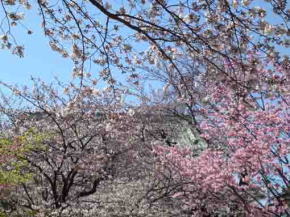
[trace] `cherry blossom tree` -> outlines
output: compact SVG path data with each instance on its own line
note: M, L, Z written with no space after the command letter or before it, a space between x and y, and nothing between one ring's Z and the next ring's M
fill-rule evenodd
M242 69L252 68L252 63L248 61L246 54L248 50L253 50L277 63L289 64L288 58L279 52L279 47L289 47L289 9L286 0L271 0L260 3L252 0L230 0L203 1L147 0L105 1L94 0L86 1L63 0L59 1L29 1L5 0L0 2L4 21L1 24L2 34L1 39L3 48L11 49L13 53L21 57L24 55L24 48L13 33L15 27L24 28L30 35L34 31L29 29L29 21L25 22L26 11L32 9L37 10L42 20L42 26L44 34L50 40L50 47L64 57L72 59L75 64L73 72L75 76L83 76L87 73L91 73L85 63L92 63L100 66L99 74L112 85L117 81L114 75L117 71L128 74L128 79L135 81L142 72L157 69L163 65L167 68L167 82L179 88L176 78L185 86L186 80L185 75L208 71L214 76L218 74L226 74L232 81L237 82L235 72L229 72L223 68L222 61L235 62L236 66Z
M11 129L15 135L22 135L31 130L38 134L44 134L43 141L41 141L39 148L34 148L24 156L25 160L29 163L29 168L35 175L33 184L23 184L25 195L21 205L35 211L42 208L60 208L81 198L89 195L95 193L97 188L103 180L112 179L116 173L116 159L124 157L124 153L130 151L133 140L125 143L119 144L124 138L119 126L124 128L126 124L126 120L122 120L122 116L118 114L117 105L105 92L101 93L88 88L81 91L76 98L72 98L73 93L69 92L66 96L60 97L55 90L41 82L36 88L32 94L29 90L21 91L13 89L16 93L30 105L29 109L23 109L17 119L16 126ZM104 94L103 98L98 99L100 94ZM115 111L116 117L113 116ZM34 138L33 135L30 140Z
M227 75L222 80L210 78L206 73L199 77L200 82L198 86L191 89L186 98L179 99L187 104L193 103L188 99L198 98L190 108L189 112L192 116L194 124L207 146L197 157L191 147L183 148L158 146L155 150L160 157L160 171L166 175L169 171L175 182L184 183L183 187L170 196L177 197L184 201L185 208L190 210L193 216L210 216L220 214L232 215L234 213L249 216L259 215L266 216L289 216L289 205L288 191L289 187L289 77L289 71L280 65L276 65L272 68L271 63L258 59L259 55L254 53L248 53L249 61L256 61L256 71L242 71L232 62L227 62L224 69L231 68L236 70L238 83L233 83ZM227 202L222 198L230 198Z
M119 91L136 95L143 105L147 104L153 108L164 106L179 118L187 121L190 129L195 135L196 141L203 144L199 150L190 142L186 148L168 141L163 131L157 131L164 140L155 138L148 141L153 150L154 166L150 167L158 181L146 195L153 201L164 198L181 200L180 209L192 216L289 216L289 109L290 65L287 50L289 46L289 7L286 0L267 0L262 3L252 0L203 0L197 1L179 0L146 0L106 1L93 0L83 1L64 0L58 1L41 0L34 2L10 0L1 1L4 20L1 24L2 38L2 48L7 48L20 57L24 56L24 47L19 45L13 29L21 26L27 29L27 34L33 34L25 20L25 12L32 7L37 7L42 20L42 27L52 49L74 62L73 76L81 78L81 86L73 89L73 94L64 99L46 85L36 87L35 93L31 95L16 91L24 99L38 109L40 120L35 113L31 120L36 118L39 125L38 130L45 131L51 138L48 146L58 151L41 150L44 154L32 153L28 160L42 174L37 182L49 183L55 190L45 197L56 207L93 192L101 181L113 176L115 154L123 151L124 146L113 146L108 149L100 148L107 138L110 145L119 143L131 145L131 138L143 138L134 134L136 130L133 123L140 120L133 115L121 116L124 109L118 102L121 98ZM152 100L146 93L146 86L152 79L165 85L162 96L166 102ZM110 97L102 95L101 103L90 96L100 93L94 89L97 76L107 81L112 91ZM117 79L118 71L127 75L129 90L120 84ZM82 169L84 164L93 166L97 176L92 176ZM95 113L100 110L103 115L113 117L100 122ZM31 127L32 122L24 121L31 126L21 126L20 132ZM89 148L91 143L98 144L96 153L92 154L95 148ZM44 171L41 164L46 163L51 172ZM101 159L94 159L100 155L108 156ZM82 153L92 157L85 160ZM91 71L90 64L97 66ZM82 148L89 138L89 144ZM54 158L53 163L46 159ZM41 88L47 91L43 95ZM92 127L92 131L83 126ZM87 78L91 83L85 83ZM54 182L62 183L57 186ZM71 185L69 180L74 180Z
M127 107L122 103L121 90L104 88L98 89L87 86L77 87L73 84L67 84L49 85L37 79L33 79L34 88L20 88L2 83L2 87L12 91L13 96L8 99L4 96L1 105L1 112L6 118L5 122L7 125L3 132L9 139L22 138L17 140L20 147L28 143L29 149L18 158L26 162L25 171L29 172L32 178L26 182L20 180L11 193L6 195L6 203L10 205L3 207L5 213L11 216L26 216L32 215L43 216L96 216L125 215L146 216L164 212L168 214L179 211L160 199L151 205L148 201L146 195L158 185L158 181L152 172L154 167L154 156L152 152L152 141L159 139L154 136L160 137L156 126L149 126L147 118L159 125L159 130L164 133L157 109L154 115L148 114L141 108L137 109ZM154 197L159 196L155 192ZM20 176L23 180L25 176Z

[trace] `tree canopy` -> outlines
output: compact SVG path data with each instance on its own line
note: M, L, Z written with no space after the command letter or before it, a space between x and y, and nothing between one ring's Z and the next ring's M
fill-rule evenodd
M16 86L0 83L1 87L8 89L14 97L2 95L0 105L3 125L0 135L4 134L1 147L16 140L33 131L29 141L37 141L38 146L32 146L20 155L26 165L18 171L33 173L33 180L19 180L15 190L7 201L11 204L9 209L2 208L7 213L44 215L93 216L99 211L102 215L141 216L290 216L289 201L290 172L289 167L290 117L289 113L290 87L290 64L289 60L290 32L289 26L290 16L289 3L285 0L268 0L264 1L246 0L127 0L120 1L90 0L40 0L36 1L16 0L1 0L2 20L0 24L1 38L1 47L20 57L25 57L25 45L21 46L21 38L15 32L15 28L24 28L29 35L34 33L25 17L28 10L32 10L40 16L43 35L48 38L51 49L75 64L72 72L73 82L63 83L57 80L54 85L33 78L33 88ZM1 148L0 160L6 164L11 160L5 148ZM179 138L184 138L185 131L189 133L184 145ZM128 187L128 191L117 190L123 185ZM105 87L100 87L100 80L106 81ZM112 213L110 202L117 208ZM129 97L134 97L134 103L127 101ZM8 146L17 152L13 145ZM21 140L20 147L26 143Z

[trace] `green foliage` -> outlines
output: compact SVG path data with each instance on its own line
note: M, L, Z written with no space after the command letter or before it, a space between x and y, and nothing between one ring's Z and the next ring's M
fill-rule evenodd
M0 138L0 153L2 164L0 168L0 185L15 185L29 181L32 177L32 173L26 173L24 169L28 167L28 163L25 158L25 154L32 150L40 150L45 151L46 149L44 145L43 146L43 141L49 137L49 135L42 133L37 132L37 129L31 128L22 135L14 138L6 138L4 137Z
M0 211L0 217L8 217L7 214L3 213L5 212Z
M40 132L35 128L31 128L25 132L21 138L23 142L25 145L25 151L27 152L31 150L40 150L44 151L48 148L43 144L44 141L49 139L53 136L52 133L46 133Z
M5 214L6 209L5 207L5 203L8 203L7 197L13 189L12 187L24 183L28 182L32 179L33 175L29 170L29 163L26 159L26 155L32 150L36 151L47 151L43 144L45 139L50 138L50 134L42 133L33 128L31 128L21 135L13 138L9 138L0 135L0 159L1 163L0 170L0 191L1 189L0 198L0 217L8 217L9 215ZM27 216L36 216L32 213L27 213Z
M23 154L23 150L22 146L14 143L16 142L11 139L7 138L1 138L0 141L0 153L2 164L0 170L0 185L7 185L5 184L13 185L17 183L26 181L27 178L26 175L22 174L21 169L25 166L26 162L25 161L17 158Z

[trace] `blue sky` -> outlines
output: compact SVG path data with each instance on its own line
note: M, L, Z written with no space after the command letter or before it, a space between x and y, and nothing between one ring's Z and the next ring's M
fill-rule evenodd
M52 51L49 45L49 40L43 34L41 26L41 17L37 15L36 8L33 9L25 12L25 18L24 23L26 27L19 26L13 27L13 34L17 40L18 44L25 46L25 54L24 58L19 58L18 56L11 54L11 51L5 50L0 50L0 61L1 65L0 76L0 81L10 84L27 85L28 87L33 84L30 81L31 76L35 77L47 82L52 82L55 77L64 82L73 81L72 75L73 63L69 58L64 58L56 52ZM123 75L116 71L113 76L123 83L126 83ZM91 70L93 70L93 76L97 76L98 67L94 66ZM153 88L160 87L160 82L152 82L149 83L155 87ZM34 33L28 36L26 28L31 29ZM104 82L100 82L98 86L99 88L103 87ZM143 44L138 44L138 47L146 48ZM122 34L128 34L127 28ZM0 91L7 91L4 89L0 87ZM1 13L0 17L2 17Z
M35 10L28 11L25 24L30 30L31 28L34 34L28 35L26 29L20 26L14 27L14 35L16 38L18 43L25 46L25 58L20 58L11 54L11 52L7 50L0 50L0 61L1 65L0 76L0 80L12 84L12 83L23 84L28 84L31 76L35 77L39 77L47 81L52 81L54 76L57 76L61 81L66 81L71 79L71 71L73 66L72 62L68 59L64 59L57 53L51 50L48 43L48 39L44 37L42 31L40 27L40 18L35 15Z
M18 40L19 44L25 44L25 58L20 58L11 54L10 51L4 50L0 50L0 61L1 65L0 76L0 81L11 83L23 84L28 84L31 76L36 77L40 77L41 79L49 82L52 81L54 76L63 81L68 81L72 79L71 73L73 66L72 62L68 59L64 59L57 53L51 50L48 44L48 39L43 36L42 30L40 27L40 17L36 16L36 7L32 10L28 11L27 10L25 24L34 31L32 35L25 34L28 31L20 26L14 27L14 35ZM263 7L267 7L269 6L262 2ZM283 49L282 52L287 54L288 50L287 51Z

